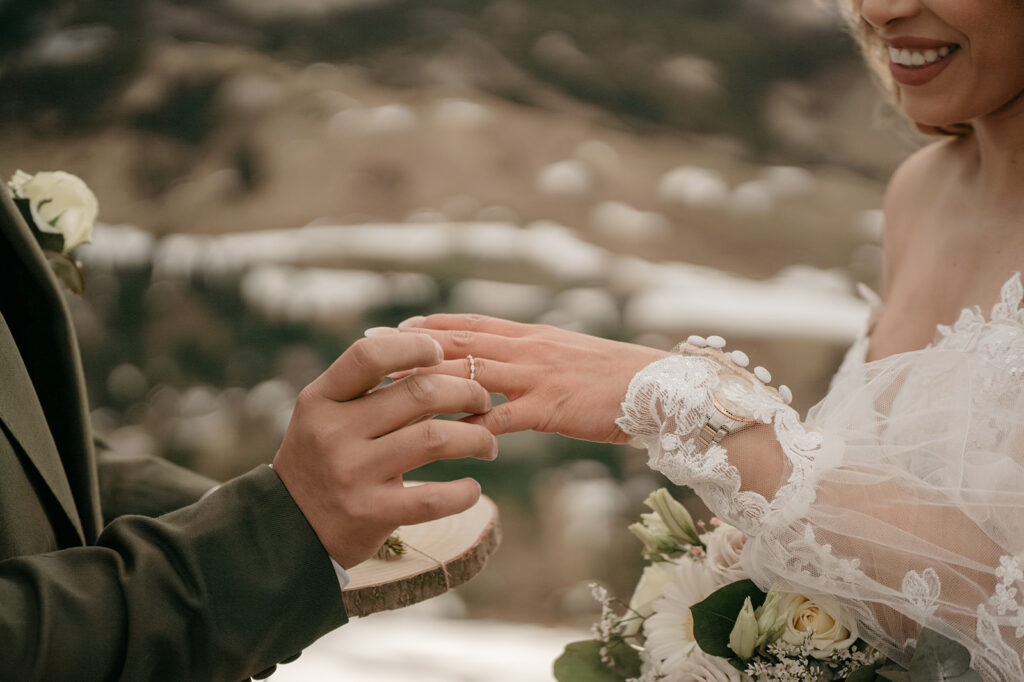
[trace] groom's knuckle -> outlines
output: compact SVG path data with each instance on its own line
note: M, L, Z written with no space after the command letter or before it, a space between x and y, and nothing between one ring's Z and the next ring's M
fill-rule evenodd
M507 403L492 410L487 414L493 428L500 433L504 433L511 430L512 422L512 413Z
M433 420L429 420L423 423L422 428L421 442L426 450L435 452L444 448L447 444L449 439L447 431L440 422Z
M436 403L440 394L435 378L429 375L413 375L406 378L402 383L410 399L416 404L423 406L428 406Z
M382 356L377 345L372 343L370 339L363 338L357 341L350 347L348 351L351 361L357 369L363 370L369 372L375 372L380 370L382 360Z
M361 523L371 521L369 510L371 505L367 504L365 497L358 495L345 495L338 500L337 504L341 515L350 522Z
M483 454L488 454L493 450L495 438L487 429L482 426L477 426L471 433L470 439L474 453Z
M316 384L309 384L302 389L296 399L295 403L294 412L301 415L311 409L319 402L323 399Z
M306 435L310 449L317 453L330 453L337 444L333 431L326 424L318 423L310 427L307 431Z

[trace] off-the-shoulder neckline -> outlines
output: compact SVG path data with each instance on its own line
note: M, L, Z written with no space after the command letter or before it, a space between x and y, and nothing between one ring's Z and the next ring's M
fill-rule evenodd
M952 324L936 324L935 340L923 348L908 352L915 352L933 347L938 342L959 333L965 333L994 322L1011 320L1024 324L1024 310L1021 305L1024 300L1024 285L1020 271L1016 271L1005 281L1000 290L1000 299L992 307L987 317L981 305L965 306ZM855 343L856 356L862 364L869 364L867 359L870 348L870 335L884 310L884 302L877 292L864 283L857 283L857 293L868 303L869 309L868 317L862 332ZM874 362L883 361L891 355L869 361Z

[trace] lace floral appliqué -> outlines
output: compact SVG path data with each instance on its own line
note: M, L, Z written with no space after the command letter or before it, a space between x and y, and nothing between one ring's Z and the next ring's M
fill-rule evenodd
M693 437L706 421L716 396L737 406L753 416L758 423L773 425L778 441L790 462L792 473L777 497L786 499L786 514L799 513L799 507L813 502L813 472L816 462L814 456L821 447L822 435L804 427L798 415L779 395L751 374L740 370L726 361L685 355L672 355L648 366L635 376L622 403L622 415L616 422L624 432L634 437L634 444L648 449L650 467L663 473L674 482L692 487L718 516L750 535L755 535L765 515L777 510L760 494L741 490L739 471L729 463L725 447L713 445L706 449ZM737 373L741 379L723 384L718 380L722 370Z

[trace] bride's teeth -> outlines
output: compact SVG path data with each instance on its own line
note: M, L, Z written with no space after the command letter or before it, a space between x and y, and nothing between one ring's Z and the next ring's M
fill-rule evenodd
M912 51L908 49L899 49L891 47L889 49L890 60L897 65L912 67L918 67L934 63L950 55L953 50L948 45L938 49L930 49L923 51Z

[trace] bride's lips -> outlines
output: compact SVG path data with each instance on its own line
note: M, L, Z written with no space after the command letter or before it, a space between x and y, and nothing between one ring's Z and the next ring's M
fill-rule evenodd
M895 80L902 85L913 86L921 86L933 80L947 68L959 50L959 44L920 38L908 38L887 39L886 43L890 56L890 70Z

